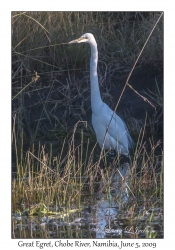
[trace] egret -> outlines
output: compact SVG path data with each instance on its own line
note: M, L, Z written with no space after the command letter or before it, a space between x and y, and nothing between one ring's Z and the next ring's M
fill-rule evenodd
M69 44L78 43L88 43L91 49L90 68L90 74L91 96L92 122L92 123L96 136L99 146L107 150L115 150L117 153L128 156L129 154L129 150L132 146L133 142L126 126L122 119L115 113L111 110L107 104L102 101L99 88L97 69L98 57L97 43L94 37L91 33L85 33L79 38L75 40L69 42Z

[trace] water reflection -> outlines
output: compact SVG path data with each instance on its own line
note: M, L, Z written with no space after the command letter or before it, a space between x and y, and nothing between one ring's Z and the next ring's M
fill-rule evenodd
M107 234L108 235L116 236L121 235L122 230L121 228L113 229L111 228L111 224L116 220L118 213L118 207L119 209L127 202L128 198L129 178L130 169L129 168L129 164L123 164L121 167L117 168L117 170L113 176L111 176L111 182L110 191L112 191L112 195L111 192L110 192L106 200L103 196L97 203L96 206L96 215L97 223L95 231L96 231L96 238L105 238ZM117 199L117 203L113 201Z

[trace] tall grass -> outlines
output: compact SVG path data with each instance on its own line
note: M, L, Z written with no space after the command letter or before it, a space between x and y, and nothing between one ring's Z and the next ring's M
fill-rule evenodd
M29 149L25 154L22 148L16 148L16 164L17 170L16 174L12 180L12 198L13 210L30 211L34 204L45 204L48 208L54 204L61 208L63 207L70 208L75 207L81 210L82 208L83 200L86 200L89 194L93 197L96 193L97 187L99 192L110 192L111 188L114 188L112 184L114 176L117 172L117 166L121 165L118 155L114 158L110 164L106 159L106 153L100 154L100 158L94 159L95 148L90 148L88 143L85 148L83 141L83 130L81 136L81 143L75 145L75 140L76 128L67 148L64 141L61 150L56 157L52 155L52 145L50 145L50 152L46 153L45 147L39 144L37 152L34 148ZM142 141L142 137L145 131L141 131L141 135L138 141L134 155L132 160L129 178L129 190L130 196L129 207L135 204L136 212L140 206L148 210L151 208L162 206L163 200L163 155L156 155L155 150L160 145L154 145L154 141L150 141L151 148L151 152L147 152L144 144ZM120 190L124 187L126 182L121 183ZM13 131L13 140L16 140L15 135ZM63 152L66 146L66 156ZM120 191L116 198L118 201L119 197Z

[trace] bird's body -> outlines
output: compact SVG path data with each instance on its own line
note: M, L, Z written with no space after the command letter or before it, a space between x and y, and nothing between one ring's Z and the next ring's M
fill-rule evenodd
M132 140L125 124L120 117L109 108L107 104L102 101L99 88L98 79L97 69L98 55L97 44L95 39L93 35L89 33L86 33L78 39L74 40L68 43L80 43L84 42L89 44L91 48L90 71L91 93L91 97L92 119L92 123L96 136L98 142L101 148L103 147L108 150L110 149L114 149L120 154L129 155L129 149L132 145Z

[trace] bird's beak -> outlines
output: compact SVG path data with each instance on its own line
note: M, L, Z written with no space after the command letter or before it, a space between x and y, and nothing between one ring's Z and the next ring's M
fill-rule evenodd
M81 37L79 38L69 42L68 44L77 43L81 43L86 41L84 40L88 38L85 37Z
M76 39L74 40L71 41L67 43L69 44L76 43L78 43L78 39Z

